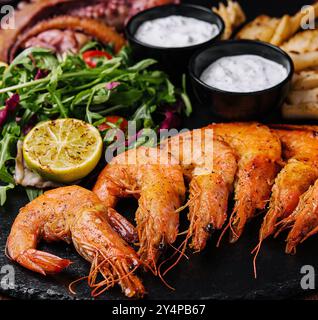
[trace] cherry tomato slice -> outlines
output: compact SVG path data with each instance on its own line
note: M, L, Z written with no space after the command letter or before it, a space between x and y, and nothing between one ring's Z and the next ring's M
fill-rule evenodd
M91 50L84 52L82 55L83 59L88 66L92 68L95 68L97 65L97 61L94 59L97 58L104 57L110 60L111 58L112 60L112 55L106 52L98 50Z
M117 125L118 125L119 129L123 130L124 131L126 130L128 126L128 122L125 118L118 116L109 116L105 118L105 123L100 124L98 127L99 130L102 131L106 130L111 128L111 126L107 123L111 123Z

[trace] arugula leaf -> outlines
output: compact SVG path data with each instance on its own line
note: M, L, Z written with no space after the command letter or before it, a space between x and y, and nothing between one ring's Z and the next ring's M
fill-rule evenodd
M25 190L29 200L30 201L34 200L34 199L43 194L43 190L41 189L39 189L31 187L26 187Z
M128 71L133 71L138 72L143 70L147 68L152 65L157 63L157 61L153 59L145 59L135 64L135 65L128 68Z
M0 185L0 206L3 206L6 201L7 197L7 191L15 187L11 167L7 165L10 160L14 160L14 157L12 155L12 148L16 145L18 138L20 134L20 128L16 123L12 122L7 124L2 131L0 143L0 180L7 185Z
M5 204L7 197L7 193L9 190L14 188L15 186L15 185L11 183L7 185L2 186L4 185L1 185L0 188L0 206L3 206Z
M49 50L40 48L29 48L20 53L7 69L0 68L0 107L12 95L18 93L20 98L19 107L14 114L9 118L10 122L4 126L0 136L0 180L6 184L2 189L2 197L14 184L13 174L14 170L15 150L18 139L23 138L23 134L38 122L51 119L70 117L81 119L89 122L96 126L103 121L105 116L110 114L123 116L129 120L136 121L137 130L151 128L157 130L159 125L155 119L160 119L165 108L174 108L178 113L180 104L175 103L183 99L184 111L187 116L192 112L191 103L185 91L185 81L181 89L175 88L165 73L154 69L155 60L147 59L131 64L130 47L123 48L118 55L109 60L103 59L96 68L88 68L80 53L90 49L111 50L111 48L105 48L97 43L92 42L84 46L79 54L64 54L57 56ZM37 193L33 190L27 189L29 199ZM36 76L40 70L45 71L39 80ZM137 145L146 143L142 137L138 140ZM113 87L108 85L115 82L119 83ZM18 122L14 121L15 116Z
M42 53L47 53L45 54L51 53L51 50L35 47L30 47L32 48L28 48L23 51L13 60L9 66L5 71L3 75L3 86L5 85L7 80L13 75L13 70L16 66L21 65L25 66L23 67L30 70L30 67L32 67L32 63L30 63L30 55ZM53 58L55 56L49 55Z
M20 135L20 129L18 125L14 122L11 122L4 127L2 134L2 138L0 141L0 180L6 183L14 183L14 180L12 175L9 169L6 165L9 160L14 160L14 156L12 154L12 149L16 144Z
M186 116L190 116L192 112L192 105L190 100L186 92L186 76L187 75L183 74L182 79L182 93L181 91L180 95L183 101L185 106L185 110L184 111L186 115Z

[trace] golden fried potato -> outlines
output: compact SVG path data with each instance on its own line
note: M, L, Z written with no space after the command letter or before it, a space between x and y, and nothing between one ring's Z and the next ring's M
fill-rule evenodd
M212 9L213 11L221 16L224 22L225 26L224 32L222 36L222 39L229 39L231 36L233 31L232 28L232 24L229 16L225 6L223 3L220 3L218 9L214 8Z
M246 17L241 7L237 2L233 2L232 0L229 0L226 7L221 1L218 8L213 6L212 10L216 13L221 16L225 24L225 29L221 39L225 39L224 40L231 38L232 35L234 30L243 23L245 22L246 18Z
M273 38L270 42L275 45L280 45L290 38L291 37L301 28L301 24L308 13L306 10L301 10L298 12L293 16L291 17L287 15L286 15L282 18ZM312 6L314 10L314 14L315 18L318 17L318 3L317 3Z
M278 45L282 44L285 40L289 38L290 34L290 25L291 17L287 15L284 15L280 20L272 37L269 42L274 45Z
M312 88L314 89L304 90L295 90L291 91L289 95L288 94L287 102L293 105L298 105L306 103L313 102L318 103L318 88Z
M249 23L237 34L237 38L240 39L245 39L258 40L268 42L271 40L279 22L279 19L273 18L270 17L265 15L261 15L256 18L256 19Z
M243 10L238 2L234 2L230 0L228 2L228 6L227 10L230 17L230 19L234 27L235 28L239 26L245 22L246 20L246 16Z
M293 90L307 90L312 89L318 87L318 70L304 70L306 71L302 71L299 73L295 73L294 77L293 78Z
M314 102L308 102L310 103L305 103L298 105L293 105L285 103L282 108L282 117L286 119L318 119L318 103Z
M287 52L299 53L303 53L307 52L316 51L318 50L318 30L309 30L298 33L282 45L281 48Z
M281 18L272 18L266 15L262 15L258 17L244 27L239 33L237 37L239 39L244 39L259 40L263 41L268 42L275 45L281 45L287 40L295 34L300 28L302 23L309 13L305 10L301 10L293 16L285 15ZM313 5L314 13L314 17L318 18L318 3Z
M299 71L313 67L318 66L318 51L314 51L312 52L299 53L297 52L288 52L288 53L291 57L294 63L295 69L295 71Z

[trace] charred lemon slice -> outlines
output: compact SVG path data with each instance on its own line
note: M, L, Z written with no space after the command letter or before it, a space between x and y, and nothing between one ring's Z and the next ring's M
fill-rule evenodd
M90 173L96 166L101 156L103 143L99 131L93 126L81 120L67 118L44 122L38 124L28 133L23 142L23 154L26 165L32 170L36 172L46 179L62 183L71 183L84 177Z

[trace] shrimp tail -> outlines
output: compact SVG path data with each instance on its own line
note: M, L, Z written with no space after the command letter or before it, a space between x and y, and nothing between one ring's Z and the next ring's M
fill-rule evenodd
M44 275L48 274L52 274L61 272L64 268L68 267L72 262L67 259L63 259L49 253L33 249L28 249L22 253L15 259L18 263L27 268L31 270L39 273Z

